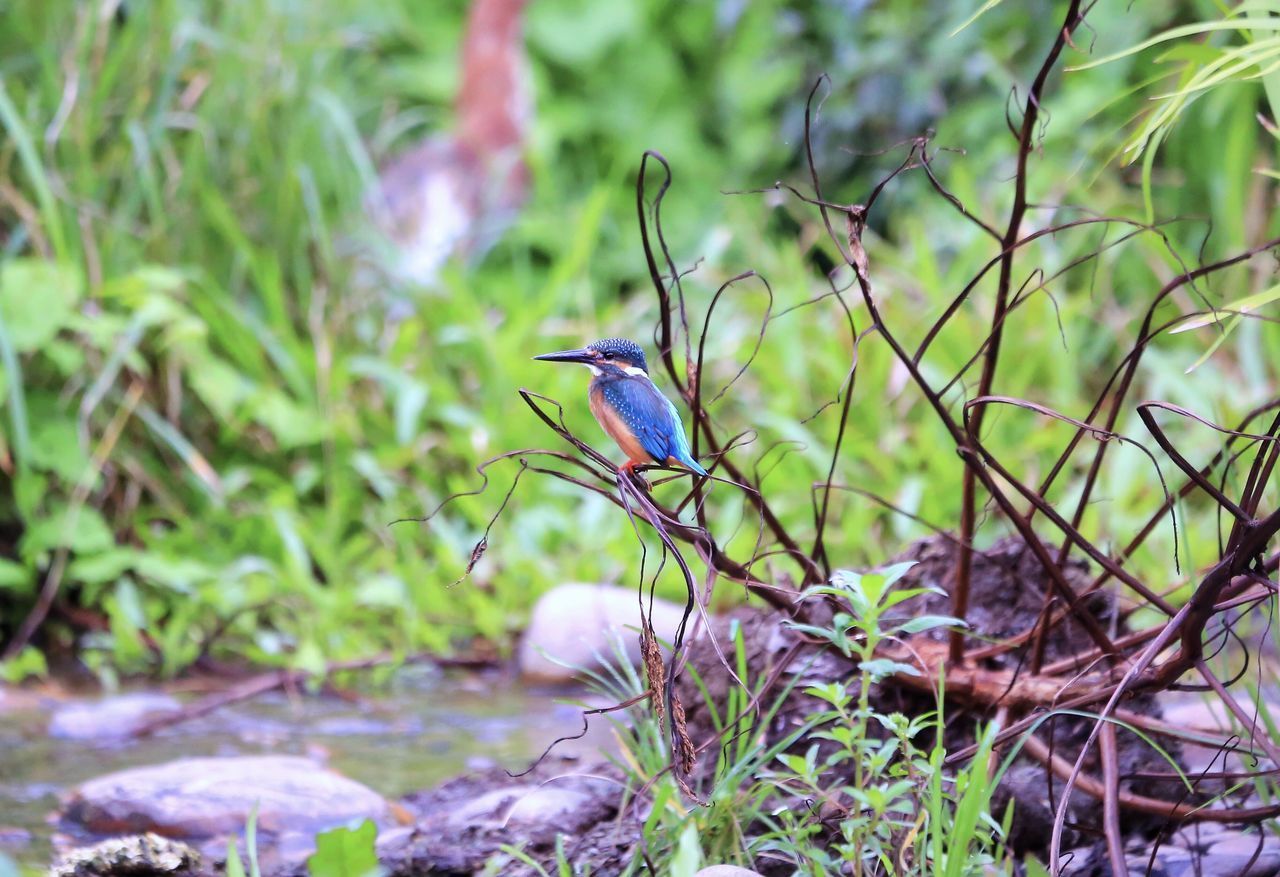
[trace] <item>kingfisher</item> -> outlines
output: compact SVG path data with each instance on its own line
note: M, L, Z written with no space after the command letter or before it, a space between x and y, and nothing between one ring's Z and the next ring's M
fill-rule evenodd
M678 464L700 476L707 476L706 470L693 458L680 416L672 402L658 390L649 376L644 352L636 342L619 338L598 340L586 347L538 355L536 360L585 364L593 375L589 388L589 407L601 426L627 456L628 460L620 469L633 474L636 466L651 463L662 465Z

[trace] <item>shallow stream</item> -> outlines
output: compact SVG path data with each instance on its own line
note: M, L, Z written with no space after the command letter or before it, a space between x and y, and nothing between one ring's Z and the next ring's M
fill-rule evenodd
M0 695L0 851L26 868L45 868L56 843L74 840L56 837L55 813L61 796L83 781L124 768L159 763L187 756L278 754L307 755L364 784L392 800L468 771L499 764L513 771L523 770L553 739L581 730L581 707L573 705L587 696L580 690L529 688L507 675L443 672L431 667L413 667L400 672L391 684L355 698L276 692L238 703L137 740L119 739L108 721L90 740L53 737L49 725L58 711L102 699L102 695ZM587 737L558 746L558 754L586 753L608 745L611 735L601 721Z

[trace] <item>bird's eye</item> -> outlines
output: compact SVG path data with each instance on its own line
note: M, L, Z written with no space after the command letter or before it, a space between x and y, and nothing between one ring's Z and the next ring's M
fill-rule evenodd
M601 355L606 360L611 360L615 357L611 352L606 352Z

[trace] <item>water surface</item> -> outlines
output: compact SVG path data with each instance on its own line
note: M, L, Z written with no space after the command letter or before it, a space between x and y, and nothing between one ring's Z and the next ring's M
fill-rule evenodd
M499 764L514 771L523 770L554 739L581 730L581 707L571 704L588 696L578 689L527 688L507 674L444 672L432 667L411 667L399 672L389 685L348 698L276 691L135 740L75 740L53 738L48 731L50 718L65 701L52 697L25 698L17 709L0 705L0 850L26 867L46 867L54 844L85 839L57 837L53 817L60 797L85 780L124 768L158 763L189 756L276 754L307 755L393 799L472 770ZM586 755L611 742L607 722L597 718L586 738L560 745L557 753Z

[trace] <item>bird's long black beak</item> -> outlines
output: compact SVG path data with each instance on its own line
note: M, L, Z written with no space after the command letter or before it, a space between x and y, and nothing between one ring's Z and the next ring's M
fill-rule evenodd
M580 363L589 363L594 362L595 358L591 352L584 348L542 354L532 358L537 360L557 362Z

